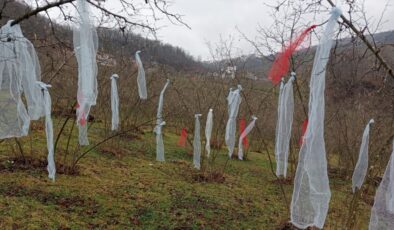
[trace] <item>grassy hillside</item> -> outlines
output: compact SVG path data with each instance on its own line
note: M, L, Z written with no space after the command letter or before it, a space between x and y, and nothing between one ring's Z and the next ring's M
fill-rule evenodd
M55 182L48 181L46 172L44 134L39 123L35 123L33 135L22 139L21 143L27 163L24 165L20 156L17 161L14 154L19 155L13 139L0 143L1 154L0 201L0 229L7 229L148 229L284 229L289 213L286 206L289 205L293 186L291 181L277 181L272 172L267 154L252 152L248 153L248 160L242 161L235 160L227 161L225 150L215 151L216 159L204 162L202 173L192 167L191 149L180 148L175 145L178 137L165 131L166 163L155 162L155 153L154 136L146 129L145 134L137 136L126 136L115 138L91 152L83 159L75 175L58 174ZM331 174L330 179L332 195L326 229L341 229L346 218L351 197L351 182ZM357 229L366 229L369 220L370 204L361 201L361 206L358 210ZM104 137L100 136L101 127L99 125L90 129L91 141L96 142ZM58 152L56 157L58 165L62 162L63 154ZM282 193L281 185L285 191L287 203ZM74 135L71 142L77 141Z

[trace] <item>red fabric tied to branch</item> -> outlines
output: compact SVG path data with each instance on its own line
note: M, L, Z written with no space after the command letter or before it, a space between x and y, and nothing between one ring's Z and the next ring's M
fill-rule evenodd
M187 132L186 128L182 128L181 135L178 142L178 146L185 147L186 147L187 133Z
M302 125L301 130L301 136L299 140L299 145L301 146L303 144L304 140L304 136L306 132L308 124L308 119L305 119Z
M246 122L245 118L242 118L240 121L239 125L240 133L241 134L242 134L246 127ZM244 147L244 149L247 149L248 147L248 140L246 136L242 141L242 143Z
M284 76L288 73L290 65L290 61L289 60L290 58L296 50L303 42L307 36L308 36L310 31L316 27L316 25L312 25L305 30L298 36L293 40L292 40L288 46L283 47L283 52L279 53L274 62L270 70L268 77L269 81L270 79L274 85L278 84L283 76Z

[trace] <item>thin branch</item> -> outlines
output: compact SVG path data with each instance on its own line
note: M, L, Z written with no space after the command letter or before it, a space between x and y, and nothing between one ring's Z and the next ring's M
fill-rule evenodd
M90 0L87 0L87 2L88 2L92 5L106 14L110 15L117 19L122 20L125 24L129 24L134 26L138 26L149 30L152 31L156 30L155 29L147 25L139 23L129 21L126 17L122 16L123 15L116 14L95 3Z
M29 18L49 9L54 7L58 7L65 4L72 2L76 0L60 0L60 1L47 4L47 5L41 7L37 7L37 8L14 20L11 24L11 26L13 26L20 23L25 20L29 19Z
M377 49L371 44L363 33L363 32L358 30L351 21L347 19L344 15L341 15L341 18L346 25L359 37L372 52L379 61L384 68L386 69L388 74L394 79L394 72L387 62L380 54L380 49ZM333 0L327 0L328 3L333 7L335 7L335 4L331 1Z

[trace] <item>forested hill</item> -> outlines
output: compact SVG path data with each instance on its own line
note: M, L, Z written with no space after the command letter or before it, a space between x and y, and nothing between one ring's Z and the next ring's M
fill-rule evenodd
M157 63L172 67L181 70L191 70L198 71L203 69L202 64L194 59L194 57L188 54L182 49L165 43L158 40L147 39L135 34L124 34L121 32L116 30L105 28L100 28L98 31L100 38L102 48L112 55L119 56L131 56L138 50L143 51L140 58L150 63Z
M181 70L189 70L198 71L203 69L202 64L194 59L193 57L180 48L162 42L157 40L148 39L136 34L130 33L123 33L117 28L98 28L99 44L99 54L104 55L108 55L112 58L127 57L134 57L134 53L138 50L142 50L141 59L149 64L156 63L166 65ZM53 23L46 17L40 15L34 16L29 19L22 22L21 24L24 35L34 43L35 40L48 40L62 42L72 48L72 28ZM23 15L30 10L29 6L24 5L18 1L0 0L0 26L4 25L9 20L17 18Z
M217 62L209 62L205 63L207 68L214 70L221 67L228 65L236 65L238 70L246 70L251 73L252 73L259 79L265 79L269 69L272 65L272 61L275 59L275 55L267 56L261 57L263 56L251 54L246 56L234 58L231 60L221 60ZM377 33L372 36L366 35L367 39L378 46L394 44L394 30ZM359 48L363 48L363 46L365 51L365 46L361 40L355 37L351 38L349 37L337 41L336 48L340 48L349 52L353 52L352 50L354 47ZM310 50L314 50L317 46L313 46ZM389 52L391 51L382 50L382 52ZM382 49L388 49L387 46ZM386 58L390 61L391 58Z
M122 58L134 57L134 53L138 50L144 51L140 56L147 65L158 63L179 70L198 72L202 72L206 70L217 71L224 68L229 65L236 65L238 70L245 70L260 79L266 78L266 74L275 56L264 57L253 55L247 55L243 57L238 57L231 60L222 60L213 63L209 62L203 63L198 61L184 50L158 40L148 39L136 34L130 33L124 33L118 28L105 28L101 27L97 29L99 36L99 55L108 56L115 59ZM50 43L54 41L64 43L72 49L72 29L69 27L53 23L44 16L35 16L25 21L21 24L23 32L31 41L46 40ZM11 0L0 0L0 25L4 25L8 20L17 18L32 10L27 6L17 1ZM373 42L379 44L394 44L394 30L375 34L373 38L367 37ZM339 41L338 45L345 48L350 44L355 41L351 38L346 38ZM357 41L356 46L362 46L361 41Z

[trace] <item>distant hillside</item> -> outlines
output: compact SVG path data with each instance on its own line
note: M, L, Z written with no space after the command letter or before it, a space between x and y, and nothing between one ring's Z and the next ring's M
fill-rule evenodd
M141 58L148 64L155 63L167 65L179 70L188 70L199 71L203 69L202 64L197 61L190 55L180 48L162 42L157 40L148 39L136 34L128 33L122 33L117 28L113 29L105 28L98 28L99 42L99 52L103 55L109 55L113 58L117 58L121 55L132 57L137 50L142 50ZM37 16L24 21L21 24L24 35L34 42L34 40L43 40L51 37L60 40L72 48L72 29L67 27L56 24L53 29L50 21L45 17L41 16ZM17 1L0 0L0 25L4 25L9 20L23 15L31 9L27 6Z
M138 50L142 50L141 58L147 65L162 64L173 68L177 70L183 70L197 72L203 72L207 70L215 72L220 72L228 66L236 66L238 71L242 71L254 76L258 79L265 79L268 71L275 56L260 57L253 54L248 56L238 57L231 60L223 60L216 62L209 62L201 63L182 49L162 42L157 40L148 39L136 34L131 33L123 34L119 29L105 28L98 28L99 40L99 54L115 59L121 57L134 57L134 53ZM21 25L25 36L34 42L34 40L44 40L53 37L65 43L72 49L72 33L71 28L55 24L55 28L52 28L51 23L46 17L38 16L25 21ZM30 10L30 8L17 1L0 0L0 26L4 24L9 20L22 15ZM394 31L386 31L374 35L373 41L377 44L394 44ZM344 49L349 47L354 38L345 38L337 42L337 47ZM357 45L363 46L361 41L357 39ZM1 11L1 6L4 6L5 1L7 3L5 8ZM372 41L372 37L368 38ZM55 30L55 35L52 34Z
M212 63L205 63L206 67L214 71L220 66L236 65L238 70L243 70L251 73L255 75L259 79L265 79L268 71L272 64L272 60L276 59L274 56L270 56L260 57L253 54L248 56L235 58L232 60L222 60L218 62ZM371 36L366 36L372 43L376 43L377 45L390 44L394 44L394 31L387 31L385 32L377 33L373 35L373 40ZM354 39L356 39L357 45L359 47L363 47L364 45L360 39L356 38L345 38L338 41L336 48L345 49L350 48ZM311 47L312 52L316 47L315 46Z
M388 44L394 44L394 31L392 30L393 31L388 31L377 33L373 35L373 39L370 35L366 35L367 39L373 43L376 43L377 45ZM339 44L342 46L349 46L351 43L355 38L346 38L341 40L340 39ZM361 40L357 38L357 44L362 44L362 42Z

